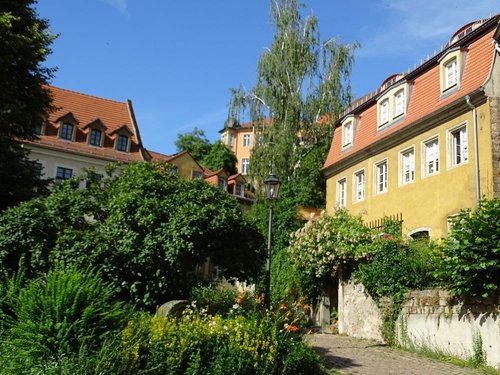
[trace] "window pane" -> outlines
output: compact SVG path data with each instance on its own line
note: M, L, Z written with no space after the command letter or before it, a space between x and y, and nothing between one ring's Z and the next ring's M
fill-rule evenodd
M128 141L128 137L123 135L119 135L118 137L117 144L117 150L126 152L127 151Z
M62 126L60 134L60 138L67 140L72 140L73 130L73 125L71 124L64 123Z
M58 182L71 178L73 175L73 170L69 168L59 167L57 167L56 174L56 179L55 177L56 182Z
M97 129L92 129L90 133L90 144L96 146L100 146L101 144L101 131Z

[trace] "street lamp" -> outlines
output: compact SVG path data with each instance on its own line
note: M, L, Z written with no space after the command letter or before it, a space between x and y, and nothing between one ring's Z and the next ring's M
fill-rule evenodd
M266 267L266 281L265 304L269 309L271 300L270 295L271 268L271 252L272 230L272 203L278 196L280 182L272 171L267 178L263 181L265 189L267 199L269 203L269 209L268 232L268 249Z

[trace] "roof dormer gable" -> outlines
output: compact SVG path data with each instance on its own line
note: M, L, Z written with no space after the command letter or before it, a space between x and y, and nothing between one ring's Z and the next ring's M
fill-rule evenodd
M109 132L109 135L114 138L115 137L119 134L129 136L129 137L133 135L133 133L128 127L126 124L123 125Z
M96 118L96 119L83 126L83 128L82 129L88 132L91 129L96 129L100 130L104 132L108 129L107 128L100 118Z
M377 103L377 128L382 128L405 117L408 107L410 92L410 86L407 81L403 80L398 81L400 82L396 82L391 85L384 91L380 94L376 101Z
M56 126L60 126L60 124L65 123L69 123L73 125L77 125L80 123L79 122L72 112L67 112L67 113L61 116L56 119L55 124Z
M446 95L450 92L453 92L460 87L460 83L462 79L462 74L464 69L467 50L466 48L455 47L449 50L439 58L440 84L440 93Z

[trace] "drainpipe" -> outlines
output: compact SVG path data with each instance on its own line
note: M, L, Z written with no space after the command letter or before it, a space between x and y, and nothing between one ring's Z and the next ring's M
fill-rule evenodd
M477 125L477 115L476 108L470 101L470 97L468 94L465 98L468 106L472 109L473 123L473 131L474 153L475 180L476 204L477 207L479 205L480 195L479 167L478 152L478 148Z

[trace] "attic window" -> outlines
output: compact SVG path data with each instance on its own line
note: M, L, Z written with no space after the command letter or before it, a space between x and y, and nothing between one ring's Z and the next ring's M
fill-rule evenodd
M98 129L91 129L90 132L89 144L91 145L100 147L102 144L102 131Z
M353 144L353 123L354 122L350 121L346 123L345 123L342 128L342 147L345 148Z
M121 134L117 136L116 143L116 149L119 151L126 152L128 151L129 141L129 137L125 135Z
M389 101L390 100L386 99L382 101L379 106L379 120L380 118L379 126L383 126L384 124L388 123L389 119Z
M60 130L60 138L66 140L72 141L73 139L73 135L74 125L73 125L69 123L63 123Z
M227 180L223 178L219 177L218 178L218 185L221 190L226 191L227 191Z
M455 49L448 52L440 61L440 79L441 93L445 93L448 91L452 91L460 85L460 81L462 69L464 62L465 56L465 50Z

